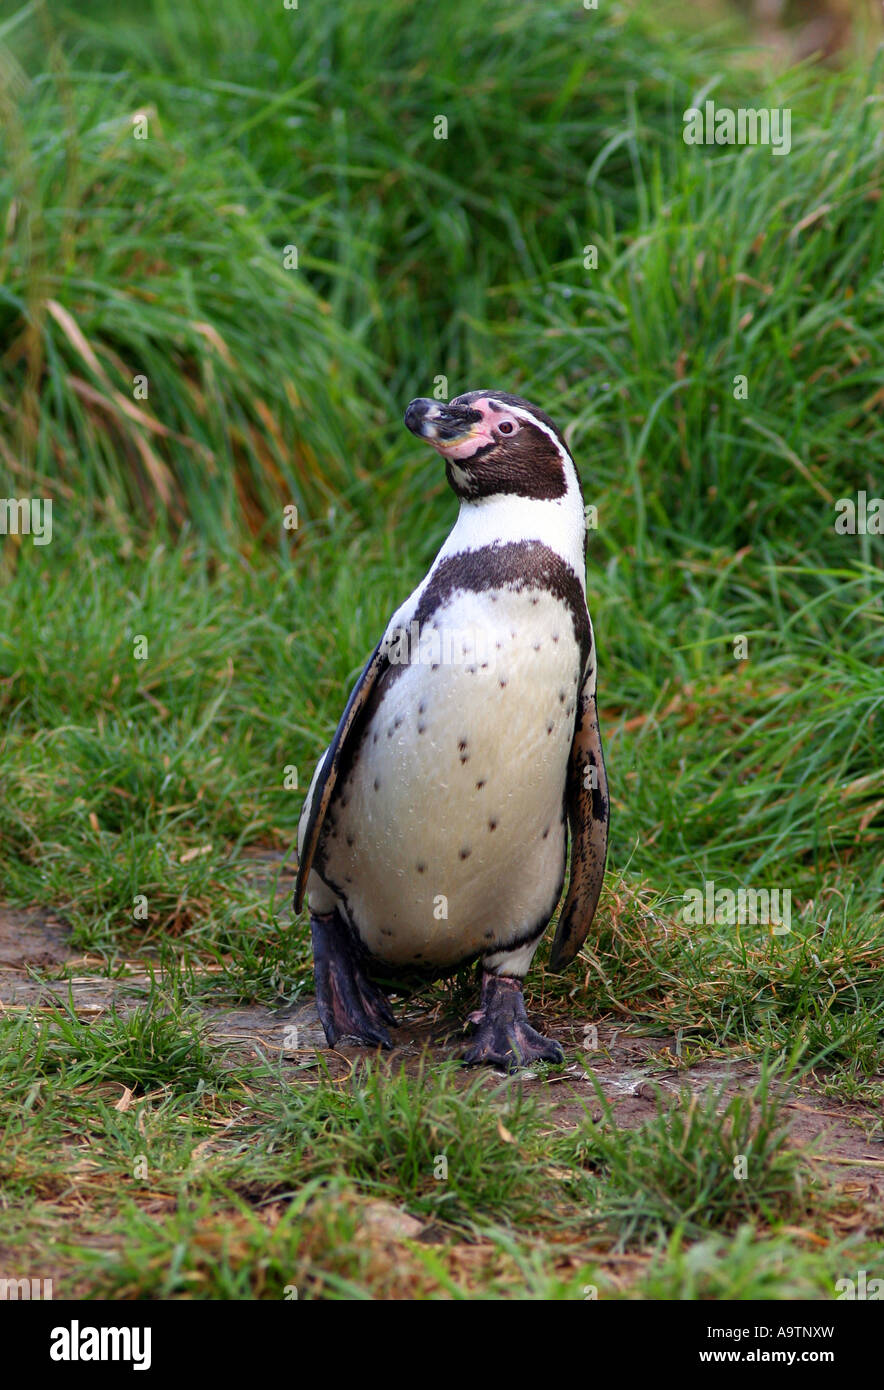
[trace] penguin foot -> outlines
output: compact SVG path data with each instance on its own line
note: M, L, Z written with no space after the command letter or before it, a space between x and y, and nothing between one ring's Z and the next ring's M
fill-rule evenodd
M490 1064L512 1072L535 1061L558 1063L564 1061L564 1054L558 1043L541 1035L528 1024L520 980L510 977L496 976L484 970L480 1008L468 1020L476 1026L475 1038L462 1059L467 1066Z
M329 1045L333 1047L343 1038L350 1038L360 1043L391 1049L392 1042L385 1024L396 1026L395 1016L383 991L368 978L348 927L338 911L326 915L310 914L317 1010Z

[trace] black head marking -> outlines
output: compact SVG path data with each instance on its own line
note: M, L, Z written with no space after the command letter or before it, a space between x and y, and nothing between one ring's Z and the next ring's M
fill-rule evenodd
M487 399L492 408L503 409L508 406L528 411L536 419L553 432L566 451L570 454L564 435L549 415L529 401L514 394L494 391L475 390L453 398L451 405L468 405L478 399Z
M538 423L520 419L520 428L511 438L504 436L481 448L467 459L446 461L446 473L449 484L459 497L470 501L505 493L541 500L554 500L565 495L568 484L564 459L542 425L552 433L563 449L567 458L571 457L562 433L546 413L523 398L503 392L490 393L479 390L452 399L451 405L467 406L477 399L486 398L493 408L517 407L530 413Z

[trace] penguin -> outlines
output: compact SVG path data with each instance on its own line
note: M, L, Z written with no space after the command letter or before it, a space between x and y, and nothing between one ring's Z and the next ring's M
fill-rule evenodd
M589 930L600 894L608 849L609 795L596 704L596 657L585 583L586 515L579 477L566 439L547 414L519 396L495 390L473 390L445 402L415 398L405 411L405 427L444 459L446 479L460 502L457 520L425 577L393 615L351 693L332 740L316 766L299 821L295 911L308 895L318 1013L330 1047L345 1037L367 1046L389 1048L395 1019L385 989L399 980L442 978L478 962L482 989L463 1062L513 1069L539 1061L562 1062L561 1046L534 1029L527 1018L522 983L562 895L570 840L570 880L551 950L550 969L560 971L574 959Z

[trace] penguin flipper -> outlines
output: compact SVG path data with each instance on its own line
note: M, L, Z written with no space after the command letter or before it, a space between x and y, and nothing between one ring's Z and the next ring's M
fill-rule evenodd
M382 673L388 664L388 647L383 637L367 662L352 691L311 792L301 848L294 897L295 912L301 911L307 883L325 817L330 806L344 755L352 739L358 731L360 719Z
M568 892L560 916L549 960L549 968L554 971L564 970L576 956L589 930L601 891L606 862L609 824L609 794L596 705L594 673L583 689L568 768L566 796L571 842L570 879Z

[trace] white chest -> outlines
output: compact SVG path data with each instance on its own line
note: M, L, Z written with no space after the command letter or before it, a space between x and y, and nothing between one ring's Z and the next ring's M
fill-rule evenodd
M506 944L539 924L554 908L564 873L564 791L581 672L580 652L568 606L543 590L455 593L424 628L394 679L390 679L337 801L323 846L324 876L344 898L351 919L372 955L391 964L447 966Z

